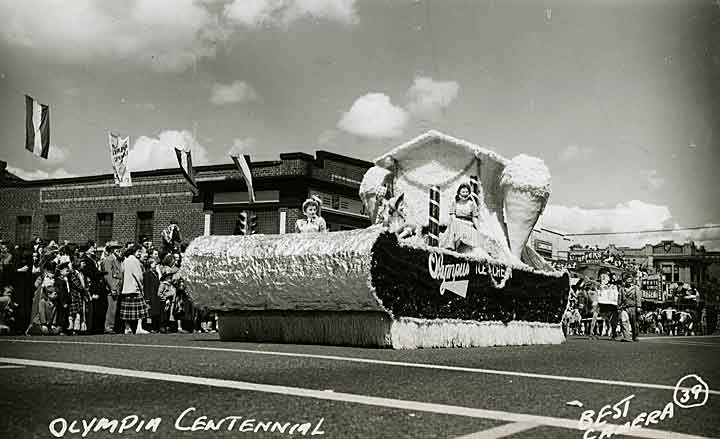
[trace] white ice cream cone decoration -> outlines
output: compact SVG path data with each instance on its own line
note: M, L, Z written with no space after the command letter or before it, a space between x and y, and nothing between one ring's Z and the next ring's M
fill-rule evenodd
M534 227L545 207L550 194L550 173L544 162L540 159L521 154L512 159L510 163L505 167L501 176L501 187L504 193L505 217L509 245L512 254L520 258Z

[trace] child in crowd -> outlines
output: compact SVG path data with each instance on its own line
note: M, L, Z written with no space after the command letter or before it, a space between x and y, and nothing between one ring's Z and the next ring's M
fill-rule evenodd
M43 277L39 286L36 292L36 298L33 303L33 315L30 326L26 329L26 334L56 335L60 333L61 329L57 319L57 310L56 306L57 300L57 292L55 286L54 276L51 272L47 272Z

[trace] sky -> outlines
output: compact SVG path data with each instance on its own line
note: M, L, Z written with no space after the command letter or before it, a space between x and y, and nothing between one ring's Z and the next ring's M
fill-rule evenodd
M93 0L0 0L0 159L8 162L9 171L28 179L112 173L106 136L108 130L131 136L130 168L134 170L176 167L172 148L179 143L192 151L194 164L229 163L228 150L240 149L254 161L279 159L279 153L329 151L369 161L432 128L511 157L523 152L543 159L552 173L553 191L540 225L565 233L637 231L720 224L720 0L547 1L481 0L131 0L112 2ZM24 149L24 94L30 95L51 108L51 151L49 160L38 159ZM579 243L630 245L692 239L710 249L720 249L720 228L693 231L575 238Z

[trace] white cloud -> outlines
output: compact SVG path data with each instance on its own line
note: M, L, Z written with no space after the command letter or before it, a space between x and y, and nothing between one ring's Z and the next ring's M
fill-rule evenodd
M144 103L137 103L135 104L135 108L146 111L155 111L156 109L156 105L151 102L146 102Z
M228 155L232 155L235 154L239 155L248 154L250 150L254 149L256 144L256 140L252 137L248 137L243 139L239 138L234 139L233 145L227 152Z
M402 108L393 105L387 95L380 93L371 93L360 97L353 104L348 112L344 113L337 127L345 131L358 136L372 138L389 138L401 135L409 118L407 112Z
M218 83L212 85L212 92L211 101L213 104L220 105L249 102L260 100L260 96L252 86L246 82L237 80L232 83L227 85Z
M642 170L641 173L645 179L646 187L651 191L655 191L661 188L665 183L665 179L659 175L658 170Z
M683 228L674 221L669 207L648 203L638 200L633 200L628 202L619 204L612 208L598 209L590 209L576 206L548 205L538 225L562 233L628 232ZM663 240L673 240L677 242L695 241L696 245L705 245L708 249L718 247L720 242L712 239L720 238L720 229L660 232L637 234L580 236L570 237L576 242L581 244L598 245L603 248L609 244L639 248L649 243L655 244Z
M593 149L589 147L583 147L573 144L571 144L561 151L559 159L564 162L573 160L574 159L585 159L589 157L592 153Z
M69 155L68 149L51 143L48 154L48 162L54 164L59 164L65 161Z
M408 91L407 94L409 100L408 109L411 114L416 117L427 120L437 120L441 115L443 110L446 108L457 98L459 90L459 84L455 81L436 81L428 77L416 77L413 84Z
M321 147L325 147L332 146L334 142L336 142L339 132L333 129L325 130L318 136L316 141L317 145Z
M355 0L236 0L225 6L224 15L232 23L252 28L260 27L264 25L287 27L294 22L304 18L322 19L348 25L357 24L358 18L355 8Z
M23 179L28 180L50 179L59 178L65 178L76 177L77 175L67 171L63 168L59 168L51 171L50 172L41 170L26 171L26 170L10 166L6 167L9 172Z
M76 0L69 2L61 0L0 1L0 15L3 19L0 28L0 39L25 48L33 49L50 58L81 62L104 58L149 64L154 69L166 71L181 71L193 65L200 59L214 56L217 42L226 37L217 19L203 4L190 0L138 0L130 2L108 2L97 0Z
M192 153L192 157L193 165L199 165L208 164L208 153L206 148L198 142L189 131L165 130L157 138L142 136L137 139L130 151L128 161L130 171L150 170L168 168L177 168L178 166L176 155L174 150L176 146L182 146L185 150L189 149Z

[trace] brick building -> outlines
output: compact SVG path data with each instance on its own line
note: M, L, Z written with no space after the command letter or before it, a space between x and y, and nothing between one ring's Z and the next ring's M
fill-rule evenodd
M280 160L250 163L257 202L249 204L246 184L233 164L196 166L199 195L193 197L179 169L164 169L132 173L133 186L125 188L115 186L112 174L45 180L25 181L6 171L4 162L0 163L0 238L19 243L28 243L34 234L49 239L81 243L93 238L100 246L110 239L122 242L135 241L144 236L151 236L155 244L159 246L160 232L173 220L178 223L185 241L204 234L228 235L234 233L240 211L249 211L258 217L257 234L292 233L295 221L302 215L300 205L310 195L317 195L323 199L323 215L331 231L367 227L369 223L358 195L359 186L365 172L372 163L320 150L315 156L303 153L280 154Z

